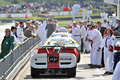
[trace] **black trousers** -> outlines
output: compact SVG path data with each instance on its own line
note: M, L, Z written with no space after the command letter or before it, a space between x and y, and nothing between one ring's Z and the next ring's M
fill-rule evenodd
M102 54L101 65L104 66L104 48L102 48Z
M82 38L81 40L81 52L85 51L84 50L84 44Z

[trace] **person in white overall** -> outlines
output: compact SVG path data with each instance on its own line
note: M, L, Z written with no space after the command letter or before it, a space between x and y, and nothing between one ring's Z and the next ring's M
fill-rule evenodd
M115 67L114 73L112 79L113 80L120 80L120 60L117 64L116 69Z
M101 50L103 46L104 48L104 57L105 69L105 73L103 74L113 74L113 68L114 64L113 61L113 57L114 53L109 50L111 47L110 46L114 47L116 40L115 36L113 34L112 30L109 28L107 28L104 33L104 38L101 45L100 46L98 50L99 52L100 48Z
M38 36L40 37L42 44L43 45L46 40L46 35L45 28L47 24L46 20L42 23L44 24L41 24L38 28Z
M92 31L92 35L89 39L88 37L87 40L92 40L93 42L91 49L91 52L93 56L91 57L92 59L92 64L91 68L93 68L94 65L94 67L98 67L98 69L101 65L101 64L102 50L98 51L97 50L102 42L102 36L100 32L96 29L95 30L95 26L93 26L91 27Z
M79 13L80 6L77 1L76 1L72 8L73 15L73 19L75 19L75 17L78 17Z

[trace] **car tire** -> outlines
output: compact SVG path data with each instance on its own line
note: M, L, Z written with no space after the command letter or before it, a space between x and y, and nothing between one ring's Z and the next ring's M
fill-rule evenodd
M80 54L79 52L78 57L77 63L81 62L80 61Z
M70 77L75 77L76 75L76 67L72 67L74 68L68 68L67 71L67 75Z
M31 74L32 78L38 78L39 76L39 70L32 67L31 68Z

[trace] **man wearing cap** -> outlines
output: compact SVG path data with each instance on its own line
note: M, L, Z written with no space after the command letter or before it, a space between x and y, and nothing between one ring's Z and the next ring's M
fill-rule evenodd
M4 58L8 53L13 51L14 47L13 41L14 43L14 37L10 35L10 29L6 29L5 32L5 36L1 44L1 48L0 59Z
M80 46L80 28L74 20L73 24L72 33L72 38L76 40Z
M30 28L31 24L30 21L27 21L26 24L26 28L25 26L24 31L28 28Z
M78 17L79 13L80 6L76 0L75 3L72 8L73 10L73 18Z
M87 39L87 43L89 44L87 44L90 51L90 62L89 66L91 66L92 63L93 65L93 60L92 59L93 55L91 51L92 41L88 41ZM89 24L87 25L88 27L87 38L90 38L92 36L92 32L91 27L93 24Z
M92 31L92 34L90 38L87 38L87 40L92 40L93 42L91 49L91 53L93 54L92 59L93 63L92 61L92 65L91 68L95 67L99 67L97 68L101 67L101 61L102 51L100 50L101 51L97 51L97 50L99 47L102 41L102 37L101 33L97 30L95 26L93 26L91 27Z
M99 21L97 21L97 28L100 32L102 36L103 39L104 32L106 28L107 27L100 26L103 24ZM102 62L101 60L102 66L104 66L104 49L102 49L102 60L101 58Z
M14 36L15 45L22 45L18 40L18 38L16 37L18 37L16 33L16 30L17 28L13 26L11 28L11 36Z
M97 21L97 28L100 32L103 38L104 32L106 28L101 26L103 24L99 21Z
M91 28L92 24L89 23L87 26L88 27L87 32L87 38L90 38L92 36L92 32ZM91 43L92 42L87 40L86 43L86 47L87 45L86 49L86 53L89 53L91 49L91 44L90 46Z
M33 25L31 25L31 27L26 29L24 32L24 35L28 38L33 37L31 36L36 37L34 33L32 31L34 30L35 26Z
M17 28L19 26L19 22L15 22L15 27Z
M23 22L20 22L20 25L17 29L17 34L19 42L21 43L25 40L28 39L24 36L23 27L24 27Z
M81 52L84 52L84 46L86 51L87 46L86 42L87 32L88 28L87 27L87 21L84 21L84 24L81 28Z

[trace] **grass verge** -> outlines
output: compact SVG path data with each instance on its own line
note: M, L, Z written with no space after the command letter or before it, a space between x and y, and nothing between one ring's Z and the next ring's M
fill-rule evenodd
M59 27L63 27L68 26L71 20L68 20L64 21L58 21ZM100 21L101 21L101 18L97 18L99 19L93 19L93 22ZM80 20L75 20L78 22Z
M4 25L8 23L0 23L0 25Z
M45 18L34 16L33 17L25 18L26 17L22 17L18 18L20 17L16 18L17 17L13 18L0 18L0 20L25 20L38 19L45 19ZM73 16L71 15L64 15L60 16L55 16L55 18L71 18ZM96 13L94 14L90 14L90 16L100 16L100 13ZM80 18L82 15L79 15Z

